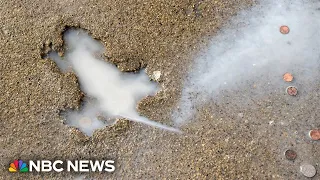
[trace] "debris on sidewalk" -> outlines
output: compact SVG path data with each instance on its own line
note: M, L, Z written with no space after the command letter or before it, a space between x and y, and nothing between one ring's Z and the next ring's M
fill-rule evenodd
M158 81L160 79L161 75L161 71L154 71L152 75L152 79L155 79L153 80Z
M296 96L298 92L297 88L293 86L288 86L286 89L286 93L291 96Z
M283 34L288 34L290 31L289 27L285 25L284 25L280 27L280 32Z

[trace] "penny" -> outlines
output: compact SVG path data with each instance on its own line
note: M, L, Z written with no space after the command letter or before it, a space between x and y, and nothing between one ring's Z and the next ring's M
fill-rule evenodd
M288 26L283 25L283 26L280 27L280 32L283 34L288 34L290 30Z
M310 138L313 140L320 140L320 130L311 130L309 133Z
M291 82L293 79L293 77L291 73L285 73L283 76L284 81L289 82Z
M315 176L316 174L316 170L314 166L309 164L304 164L300 166L300 172L305 176L310 178Z
M286 93L291 96L296 96L298 92L297 88L293 86L290 86L286 88Z
M90 118L86 117L82 117L79 121L80 125L83 126L91 126L92 124L92 120Z
M285 153L285 157L289 160L295 160L297 156L297 153L295 151L291 150L286 150Z

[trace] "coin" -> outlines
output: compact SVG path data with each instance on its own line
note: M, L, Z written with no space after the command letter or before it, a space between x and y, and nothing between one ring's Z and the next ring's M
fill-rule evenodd
M289 82L291 82L293 79L293 77L291 73L285 73L283 76L284 81Z
M291 150L286 150L285 153L286 158L289 160L295 160L297 156L297 153L295 151Z
M298 92L296 87L292 86L290 86L286 88L286 93L291 96L296 96Z
M313 140L320 140L320 130L311 130L309 133L310 138Z
M82 117L79 121L80 125L83 126L91 126L92 124L92 120L90 118L86 117Z
M288 34L290 30L288 26L283 25L283 26L280 27L280 32L283 34Z
M304 164L300 166L300 172L305 176L310 178L315 176L316 174L316 170L314 166L310 164Z

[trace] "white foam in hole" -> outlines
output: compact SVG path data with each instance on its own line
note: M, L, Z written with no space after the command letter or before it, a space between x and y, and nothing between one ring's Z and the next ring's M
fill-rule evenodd
M50 53L48 57L55 61L62 71L73 70L77 76L80 83L81 90L85 92L89 96L96 99L94 101L90 101L91 104L87 103L83 106L81 111L72 111L67 113L67 122L69 125L77 127L88 135L91 135L95 129L101 128L108 124L99 120L97 116L102 113L106 119L123 117L133 121L141 122L149 125L173 131L178 131L177 129L163 125L159 123L152 121L145 117L140 116L136 109L137 102L148 95L154 95L159 90L156 83L151 81L147 75L143 72L135 73L125 73L121 72L113 65L104 61L101 57L104 51L103 45L99 42L90 37L87 33L81 30L70 30L65 33L64 39L67 49L64 59L62 59L55 53Z

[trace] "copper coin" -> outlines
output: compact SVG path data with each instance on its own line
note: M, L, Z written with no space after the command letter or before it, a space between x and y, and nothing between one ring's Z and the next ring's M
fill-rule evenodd
M320 140L320 130L311 130L309 133L310 138L313 140Z
M293 86L290 86L286 88L286 93L291 96L296 96L298 92L297 88Z
M286 152L285 150L285 157L289 160L295 160L297 156L297 153L295 151L291 150L287 150Z
M284 81L289 82L291 82L293 79L293 75L290 73L285 73L283 76Z
M283 34L288 34L290 30L288 26L283 25L283 26L280 27L280 32Z
M92 124L92 120L90 118L86 117L83 117L79 120L80 126L91 126Z

